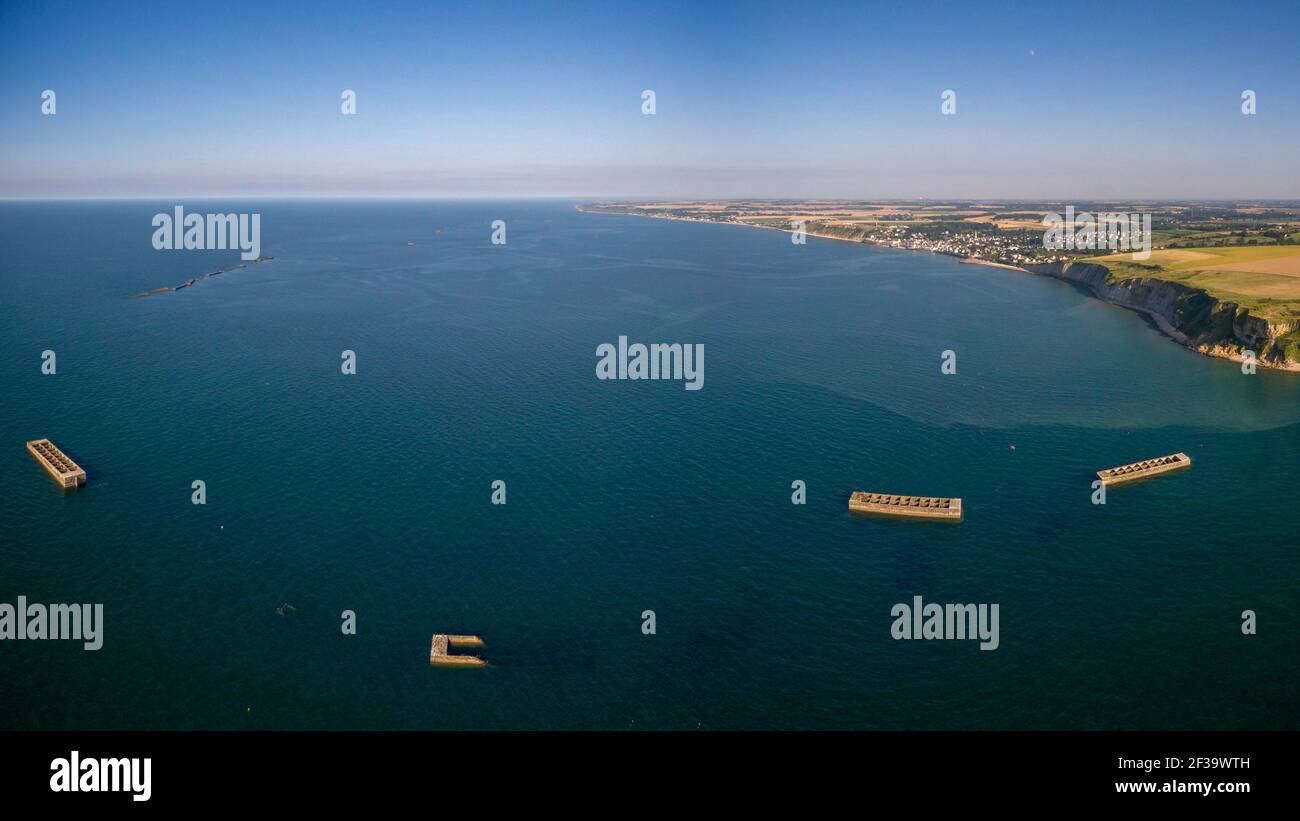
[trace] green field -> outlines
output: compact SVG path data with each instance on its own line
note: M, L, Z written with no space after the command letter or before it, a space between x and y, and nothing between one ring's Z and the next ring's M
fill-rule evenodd
M1129 253L1087 258L1087 262L1103 264L1110 269L1114 278L1151 277L1172 281L1203 289L1221 301L1233 302L1270 321L1300 321L1300 245L1273 246L1204 247L1187 249L1161 249L1153 251L1148 261L1135 261Z

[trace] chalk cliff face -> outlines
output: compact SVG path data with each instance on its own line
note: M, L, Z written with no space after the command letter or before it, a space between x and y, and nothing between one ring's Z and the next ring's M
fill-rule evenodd
M1293 323L1272 324L1231 302L1222 302L1201 289L1159 279L1144 277L1120 279L1112 277L1110 270L1101 265L1076 262L1056 262L1026 266L1031 272L1054 277L1079 285L1100 299L1150 315L1162 330L1183 345L1207 355L1241 361L1246 350L1254 351L1260 366L1300 371L1300 362L1296 361L1294 346L1281 338L1297 331L1300 327Z

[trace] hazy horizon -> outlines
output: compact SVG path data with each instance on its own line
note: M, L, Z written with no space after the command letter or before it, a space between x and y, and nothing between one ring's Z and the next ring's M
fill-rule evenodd
M1015 7L933 10L833 3L801 8L798 18L781 4L523 5L508 10L399 4L367 9L360 19L344 4L188 6L107 8L76 3L52 9L0 7L0 150L8 159L0 173L0 199L277 197L675 199L1255 200L1300 198L1300 56L1291 40L1300 12L1293 4L1218 4L1090 5L1066 21ZM56 92L57 113L42 114L42 92ZM942 93L955 91L955 115L941 114ZM356 114L341 113L343 91L356 93ZM642 91L655 91L655 114L642 114ZM1243 115L1241 94L1255 92L1257 113ZM1103 35L1079 36L1090 20Z
M296 202L324 201L429 202L478 202L551 201L603 203L698 202L870 202L884 204L930 203L1059 204L1109 203L1146 204L1240 204L1253 203L1287 205L1300 204L1300 197L1147 197L1113 198L1047 197L1029 198L989 196L981 197L792 197L745 196L725 197L694 196L663 197L627 195L587 196L560 194L513 195L477 194L450 195L434 194L316 194L304 195L282 194L192 193L165 193L157 194L121 196L0 196L0 202L21 203L60 202L121 202L258 200Z

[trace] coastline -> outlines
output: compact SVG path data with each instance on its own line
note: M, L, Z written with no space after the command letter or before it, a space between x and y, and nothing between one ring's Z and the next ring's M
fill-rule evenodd
M960 261L965 264L973 264L999 268L1026 273L1034 273L1025 268L1005 263L1001 263L974 257L961 257Z
M1095 286L1060 273L1047 272L974 257L961 257L950 255L961 263L993 267L1062 280L1085 288L1091 296L1101 302L1130 310L1149 317L1160 332L1173 342L1188 350L1207 357L1241 363L1246 360L1240 352L1223 345L1197 341L1176 327L1170 319L1153 308L1110 298L1098 292ZM709 220L685 219L679 217L629 213L625 212L589 210L580 205L575 209L584 213L610 213L625 216L720 225L734 225L753 228L766 228L792 234L790 229L773 226ZM900 247L873 241L819 233L809 230L806 235L827 239L905 251L936 253L927 249ZM1295 373L1300 372L1300 363L1285 360L1278 362L1256 356L1256 367ZM1082 264L1105 268L1085 261L1065 263L1065 267Z

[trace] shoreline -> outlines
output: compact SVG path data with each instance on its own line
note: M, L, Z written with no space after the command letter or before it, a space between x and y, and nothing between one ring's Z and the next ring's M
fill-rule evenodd
M1025 268L1005 263L1001 263L974 257L963 257L959 260L965 264L974 264L1000 268L1015 271L1032 274L1033 272Z
M1226 360L1240 364L1245 361L1245 357L1231 350L1205 344L1197 344L1156 311L1144 307L1126 304L1109 299L1088 288L1089 295L1100 302L1135 312L1151 319L1159 331L1171 341L1187 350L1209 358ZM725 222L710 220L684 219L679 217L609 211L593 211L579 205L574 208L583 213L604 213L624 216L719 225L734 225L743 227L772 229L787 233L794 233L791 229L737 222ZM1070 279L1017 266L974 257L963 257L947 254L940 254L957 260L961 263L1000 268L1058 280L1077 285ZM853 239L807 231L807 235L827 239L903 251L923 252L933 254L939 253L928 249L899 247L865 239ZM1288 362L1276 363L1257 357L1254 364L1259 368L1295 373L1300 372L1300 363ZM1085 259L1078 261L1086 263Z
M921 248L909 248L890 245L867 239L854 239L807 230L805 235L831 240L897 250L931 254L949 257L965 264L974 264L1007 269L1031 274L1035 273L1025 268L1005 263L1001 263L976 257L965 257L942 253ZM610 214L633 217L716 225L728 225L742 227L775 230L785 233L795 233L790 229L775 226L735 222L727 222L645 214L636 214L613 211L602 211L590 210L578 204L574 209L582 213L601 214Z

